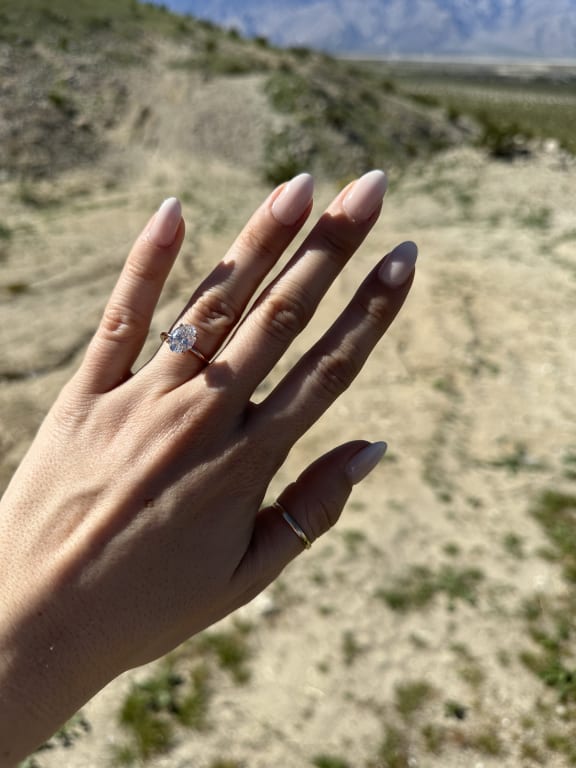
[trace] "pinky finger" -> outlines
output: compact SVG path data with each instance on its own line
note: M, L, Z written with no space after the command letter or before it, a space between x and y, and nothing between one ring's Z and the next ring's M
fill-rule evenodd
M184 236L184 223L181 216L181 205L175 197L165 200L135 243L109 300L97 331L90 344L82 367L79 372L81 384L91 393L96 394L108 391L126 379L146 340L151 320L163 286L178 253Z
M341 446L322 456L306 469L297 480L283 491L277 503L263 509L256 518L252 539L247 551L236 572L237 586L242 595L242 602L247 602L276 578L286 565L306 549L306 540L312 543L337 522L354 485L366 477L376 466L386 451L386 442L369 443L357 441Z

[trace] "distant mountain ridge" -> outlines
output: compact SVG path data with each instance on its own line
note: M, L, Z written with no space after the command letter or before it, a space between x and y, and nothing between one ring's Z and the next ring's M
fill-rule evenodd
M377 55L474 56L547 58L576 58L576 0L294 0L289 4L280 4L267 0L210 0L163 0L173 10L211 20L223 26L233 27L250 36L265 36L278 45L304 45L338 53L351 52Z

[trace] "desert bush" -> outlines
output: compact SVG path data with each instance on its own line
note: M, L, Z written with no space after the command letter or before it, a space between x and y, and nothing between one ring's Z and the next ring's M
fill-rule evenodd
M288 180L303 170L310 167L315 147L297 126L288 125L280 130L269 130L265 136L262 171L265 179L272 184L276 185Z
M476 116L482 127L482 133L477 143L488 150L493 157L503 159L512 159L520 155L530 154L527 146L532 134L527 127L514 122L504 123L498 121L484 111Z

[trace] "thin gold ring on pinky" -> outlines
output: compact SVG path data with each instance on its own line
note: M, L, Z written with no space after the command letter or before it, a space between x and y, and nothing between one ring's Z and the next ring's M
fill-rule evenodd
M283 518L295 534L301 541L305 549L310 549L312 545L311 541L295 519L290 515L279 501L276 501L272 506L280 511Z
M160 336L163 342L166 342L172 352L183 354L187 352L191 352L197 357L205 363L209 364L209 359L198 350L195 346L198 334L196 327L190 324L181 324L170 332L162 332Z

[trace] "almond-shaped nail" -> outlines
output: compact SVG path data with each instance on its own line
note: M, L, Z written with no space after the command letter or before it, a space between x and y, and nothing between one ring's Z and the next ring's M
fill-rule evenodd
M272 214L277 221L286 226L294 225L301 217L309 206L313 196L314 181L312 176L307 173L302 173L291 179L273 203L271 209Z
M165 247L171 245L175 237L179 227L182 215L181 205L178 199L174 197L170 197L163 202L156 213L149 231L148 236L151 242L158 246Z
M380 170L374 170L365 174L356 181L351 189L346 196L343 202L344 209L349 217L355 222L360 222L367 221L376 210L382 201L387 188L387 178L384 172Z
M378 464L384 455L387 449L387 443L382 441L370 444L361 450L351 458L345 468L346 475L352 484L355 485L362 481Z
M392 252L387 255L379 270L378 275L381 282L390 287L398 287L405 283L411 274L416 263L418 253L418 249L415 243L410 241L406 241L397 246Z

